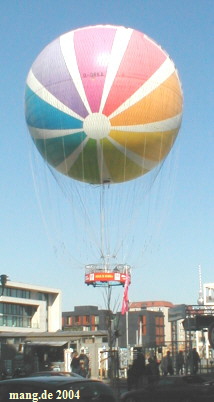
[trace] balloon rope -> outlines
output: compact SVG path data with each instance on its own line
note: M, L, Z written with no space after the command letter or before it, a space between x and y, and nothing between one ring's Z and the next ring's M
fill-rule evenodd
M101 257L103 257L105 261L104 243L104 238L105 220L104 202L104 194L105 188L104 190L104 185L101 186L100 197L100 226L101 244Z

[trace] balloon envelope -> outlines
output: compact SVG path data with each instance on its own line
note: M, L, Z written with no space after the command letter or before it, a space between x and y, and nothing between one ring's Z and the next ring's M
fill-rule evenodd
M66 33L52 42L42 51L33 64L27 78L25 99L27 124L32 137L39 151L48 163L62 173L77 180L94 184L117 183L134 179L150 171L164 159L172 147L180 127L182 115L182 92L180 82L173 62L160 46L144 34L133 29L114 26L91 26Z

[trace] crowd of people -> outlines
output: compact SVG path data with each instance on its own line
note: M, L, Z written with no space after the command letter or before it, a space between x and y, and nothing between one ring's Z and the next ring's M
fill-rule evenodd
M140 385L153 383L157 381L161 373L164 376L177 374L178 375L182 375L186 372L193 374L197 374L199 368L200 358L196 348L193 348L185 357L183 351L179 351L176 355L175 363L174 365L170 350L165 354L159 362L155 354L148 357L147 360L142 352L138 353L132 364L129 368L127 373L128 389L136 388ZM75 350L72 355L71 366L71 371L84 377L90 377L89 366L89 359L82 348L79 355Z
M175 365L173 365L173 361L170 350L165 354L159 362L154 354L147 359L147 363L143 353L139 353L128 370L128 389L136 388L140 385L152 383L156 382L161 374L165 376L177 374L178 375L182 375L188 372L193 375L198 373L199 366L200 362L200 358L196 348L193 348L187 355L185 360L183 351L179 351L176 356Z

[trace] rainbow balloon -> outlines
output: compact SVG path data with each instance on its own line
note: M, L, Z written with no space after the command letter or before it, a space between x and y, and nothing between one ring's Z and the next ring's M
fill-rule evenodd
M49 44L37 57L27 77L25 100L26 110L26 121L32 137L39 151L48 163L62 173L77 180L95 184L123 182L136 178L148 172L163 160L171 149L181 125L183 100L181 87L175 65L163 49L146 35L133 29L117 26L89 26L66 33Z

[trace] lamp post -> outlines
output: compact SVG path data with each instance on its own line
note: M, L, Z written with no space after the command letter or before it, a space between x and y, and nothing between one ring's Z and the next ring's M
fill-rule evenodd
M0 274L0 278L2 287L2 291L1 295L5 294L4 293L4 291L8 278L8 276L4 274L2 274L1 276Z

